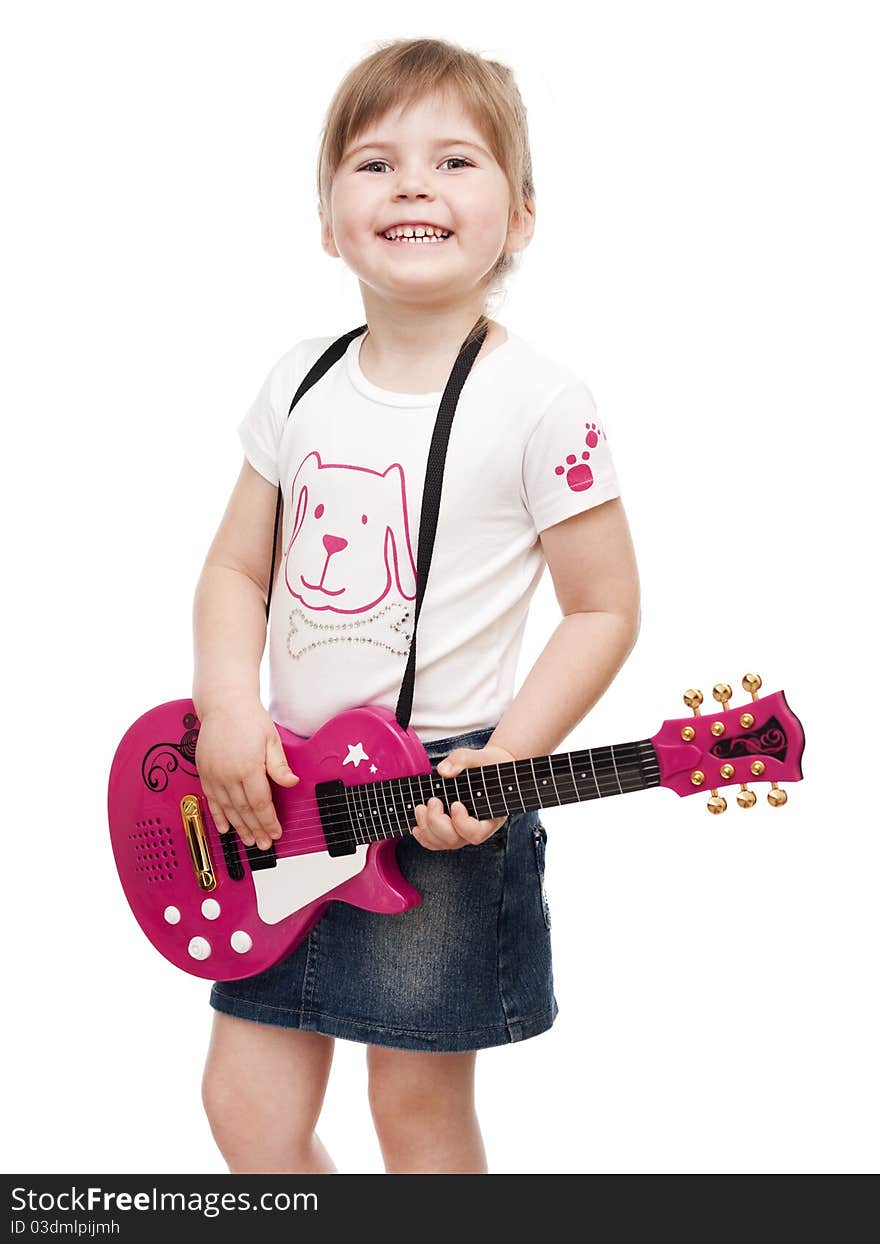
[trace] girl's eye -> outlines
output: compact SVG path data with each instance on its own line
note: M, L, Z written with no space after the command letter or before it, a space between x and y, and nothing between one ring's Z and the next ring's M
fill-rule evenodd
M363 171L371 169L378 165L387 165L387 161L376 159L362 166L358 171ZM472 166L470 161L463 157L448 157L441 163L447 163L453 161L466 166Z

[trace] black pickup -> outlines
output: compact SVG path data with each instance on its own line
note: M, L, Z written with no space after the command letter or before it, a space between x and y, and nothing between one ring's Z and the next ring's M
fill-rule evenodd
M276 867L277 859L274 844L263 850L255 844L245 848L249 864L252 872Z
M315 795L328 854L333 857L356 853L357 845L354 830L347 812L344 783L340 780L332 780L315 784Z
M237 881L242 880L245 874L238 848L239 839L235 830L231 827L224 833L219 835L227 871L230 879Z

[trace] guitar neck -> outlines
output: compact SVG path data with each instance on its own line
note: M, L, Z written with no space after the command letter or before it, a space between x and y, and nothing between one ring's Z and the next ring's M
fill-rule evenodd
M648 738L634 742L555 754L466 769L453 778L444 778L432 768L431 772L345 787L345 796L351 827L360 842L407 836L415 822L414 808L434 797L440 799L447 814L452 803L462 802L469 815L481 820L623 794L660 785L660 769L653 743Z

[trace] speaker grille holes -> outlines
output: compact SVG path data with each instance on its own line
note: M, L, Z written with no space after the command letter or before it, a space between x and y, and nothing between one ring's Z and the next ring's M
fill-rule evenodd
M157 818L147 818L135 822L135 828L129 835L134 854L135 872L142 875L147 883L173 881L175 871L179 866L171 828L164 824Z

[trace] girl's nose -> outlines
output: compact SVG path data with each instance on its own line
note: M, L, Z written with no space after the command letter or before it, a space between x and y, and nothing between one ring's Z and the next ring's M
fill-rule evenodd
M426 174L415 169L409 170L400 170L397 177L397 189L394 195L395 200L410 196L414 199L428 198L432 197L428 185L428 178Z

